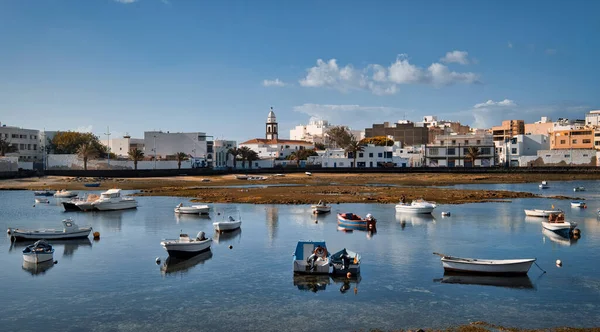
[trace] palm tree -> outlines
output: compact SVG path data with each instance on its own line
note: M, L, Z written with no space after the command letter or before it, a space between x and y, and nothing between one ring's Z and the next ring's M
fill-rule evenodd
M246 146L243 146L238 149L238 150L242 160L242 167L245 168L245 163L251 150L250 148Z
M187 154L183 152L179 152L175 154L175 157L178 163L178 169L182 168L181 167L181 163L183 160L187 160L188 158Z
M140 161L144 159L144 153L140 150L136 148L134 149L129 151L128 154L130 159L133 160L134 164L134 169L137 170L138 161Z
M10 142L0 137L0 156L5 156L5 154L10 153L17 152L18 150L16 146L12 145L11 144Z
M247 160L249 164L249 168L252 169L252 162L256 160L259 160L259 156L257 152L253 150L251 150L247 153L246 157L246 161Z
M360 152L364 151L364 148L356 138L352 135L349 144L346 146L345 151L348 154L352 153L353 155L354 162L352 167L356 168L357 164L356 166L357 153Z
M467 152L466 154L466 158L470 159L471 161L472 166L475 166L475 160L478 159L481 153L478 147L470 146L472 147L469 147Z
M231 147L227 152L228 154L233 156L233 168L236 169L237 160L237 156L240 155L240 152L238 148L236 147Z
M80 145L77 151L78 156L82 158L84 163L84 170L87 170L87 163L89 158L94 158L97 154L98 153L94 146L93 146L92 142L88 142Z

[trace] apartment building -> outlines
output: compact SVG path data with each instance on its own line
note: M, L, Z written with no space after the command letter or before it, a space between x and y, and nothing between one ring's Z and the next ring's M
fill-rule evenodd
M40 130L20 128L21 127L8 126L3 123L0 127L0 137L11 145L16 148L16 152L8 154L8 156L17 156L19 161L42 162L43 158L43 150L40 146Z

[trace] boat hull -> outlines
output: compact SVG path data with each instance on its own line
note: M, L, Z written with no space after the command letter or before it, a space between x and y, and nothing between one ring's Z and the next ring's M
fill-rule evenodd
M226 221L222 222L217 222L213 223L214 230L218 232L224 232L233 231L239 229L241 226L241 221L235 221L233 222Z
M414 214L431 214L433 211L435 207L433 206L419 206L405 205L398 204L395 208L397 212L409 213Z
M174 212L180 214L201 214L201 212L199 209L191 207L179 207L174 209Z
M527 210L526 208L525 212L526 216L537 217L548 217L551 215L557 215L563 212L559 210L543 210L539 209Z
M134 200L123 200L125 201L114 202L110 201L102 202L95 202L91 205L96 209L102 211L109 211L120 210L133 209L137 208L137 202Z
M317 206L315 205L311 207L314 214L322 214L329 213L331 210L331 206Z
M175 240L168 240L160 242L162 247L168 252L169 256L180 257L190 257L206 251L210 250L212 239L205 241L183 242L179 242Z
M38 253L34 252L28 253L23 253L23 259L25 262L32 263L36 264L52 260L53 258L54 249L52 249L52 251L48 253Z
M75 232L69 233L65 233L61 231L51 232L24 232L17 230L12 230L11 236L15 241L36 240L42 240L40 239L49 240L61 240L72 239L87 238L92 230L91 228L85 228Z
M53 196L54 194L54 192L46 191L35 191L34 194L34 196Z
M347 219L338 214L338 226L346 228L370 229L376 227L376 221L374 220L368 220L364 219L356 220Z
M87 187L99 187L100 185L100 183L85 183L84 186Z
M463 259L464 261L443 257L442 262L445 271L462 273L488 275L526 275L531 266L535 261L535 259L498 260Z
M566 222L555 223L545 222L546 221L542 222L542 226L543 228L556 233L564 237L569 237L572 230L576 227L576 223Z
M49 200L46 198L36 198L35 201L37 203L49 203Z

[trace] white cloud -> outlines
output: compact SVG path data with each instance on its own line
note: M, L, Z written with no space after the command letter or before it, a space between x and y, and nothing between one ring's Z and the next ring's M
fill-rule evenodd
M125 4L130 4L135 2L138 0L115 0L113 1Z
M402 119L406 114L413 113L414 111L382 106L341 105L331 104L304 104L299 106L296 106L292 109L296 112L307 114L313 119L320 119L327 120L333 124L347 125L354 129L363 130L365 126L369 126L373 123L382 123L391 119ZM364 121L368 118L368 122Z
M278 87L282 87L286 85L287 84L283 82L277 78L274 80L263 80L263 86L268 87L274 86Z
M451 52L447 52L445 56L439 60L442 62L445 63L458 63L464 65L470 64L470 60L468 58L468 53L469 52L456 50Z
M516 105L513 100L505 99L504 100L496 102L495 102L492 100L487 100L487 101L483 103L479 103L474 105L473 108L481 108L493 106L514 106Z
M419 84L432 85L438 87L461 83L467 84L480 83L479 75L471 72L460 72L450 71L447 66L440 63L433 63L426 69L410 63L408 55L400 54L396 60L387 67L379 64L371 64L362 69L356 69L350 64L340 67L336 59L324 60L318 58L316 66L309 68L306 76L298 81L302 87L322 87L333 88L346 93L351 90L367 90L377 95L383 95L394 94L398 92L398 85L405 84ZM454 62L458 61L461 56L454 56ZM461 61L466 61L466 55ZM455 52L449 52L447 55Z
M93 129L93 127L92 125L88 125L86 126L80 126L72 130L76 132L87 133L91 133Z

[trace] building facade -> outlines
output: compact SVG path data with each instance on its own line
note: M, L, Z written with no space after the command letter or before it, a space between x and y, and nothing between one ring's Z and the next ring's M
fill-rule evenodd
M39 130L16 127L11 126L1 125L0 128L0 136L12 146L16 148L16 152L8 154L6 155L17 157L19 161L42 162L43 158L43 150L40 146L40 134Z
M194 159L204 159L209 167L212 163L214 150L212 141L206 139L212 136L208 136L203 132L181 133L174 133L159 131L149 131L144 133L144 150L145 156L160 159L170 159L178 153L182 152Z
M108 140L100 140L101 143L109 148L109 151L117 155L118 157L127 158L129 157L129 151L137 149L144 151L145 139L140 139L132 138L127 135L120 138L116 138Z
M401 142L403 146L409 146L427 144L429 140L429 129L423 126L417 127L414 123L407 121L402 121L397 123L391 124L388 122L381 124L373 124L371 128L365 128L365 137L388 136L392 136L395 142Z
M525 134L525 125L524 120L504 120L501 126L495 126L490 129L492 133L494 142L504 142L509 139L516 135L520 135Z
M600 110L592 110L587 113L585 117L585 124L589 126L594 126L592 127L600 126Z
M593 149L595 143L594 130L588 127L580 127L575 129L565 130L555 130L550 133L550 149L554 150L563 149Z
M319 165L324 168L382 168L405 167L410 167L410 161L409 157L401 156L397 151L401 149L398 145L388 146L377 146L370 144L363 147L363 151L357 152L356 167L354 164L354 157L352 153L347 153L342 149L329 149L317 151L318 156L310 156L306 162L310 165Z
M214 140L214 150L213 167L215 168L222 169L226 168L233 167L233 156L230 155L228 151L237 145L236 141L226 140Z
M315 143L320 143L328 145L327 132L332 126L325 120L312 120L306 125L299 125L294 128L290 130L290 140L300 140Z
M541 117L540 121L537 121L533 123L527 124L526 122L525 127L525 134L528 135L549 135L549 134L553 129L553 123L550 118L546 117Z
M495 165L495 147L493 139L490 135L472 135L444 135L436 137L434 143L426 146L424 154L425 165L431 167L477 167L479 166L486 167ZM471 148L477 148L479 153L477 159L473 160L469 157Z
M508 161L510 166L515 167L522 166L521 161L523 156L537 156L539 150L550 150L550 140L548 135L516 135L505 143L503 142L494 142L496 145L496 152L498 163L501 165L505 165Z

